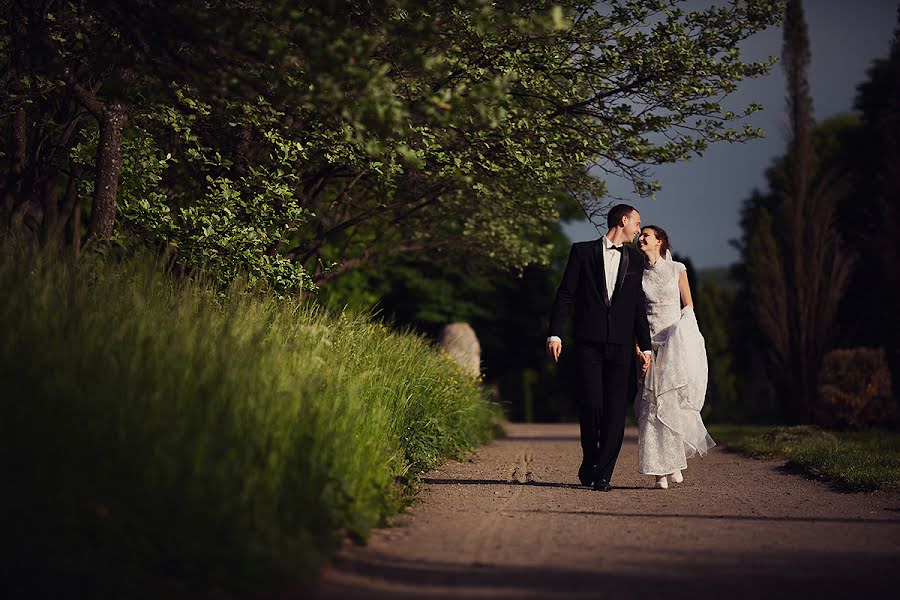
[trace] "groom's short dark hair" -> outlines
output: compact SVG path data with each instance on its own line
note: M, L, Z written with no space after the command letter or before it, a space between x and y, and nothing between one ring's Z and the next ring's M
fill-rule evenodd
M622 217L627 215L636 210L634 207L623 203L624 204L617 204L610 209L607 216L608 228L611 229L620 225Z

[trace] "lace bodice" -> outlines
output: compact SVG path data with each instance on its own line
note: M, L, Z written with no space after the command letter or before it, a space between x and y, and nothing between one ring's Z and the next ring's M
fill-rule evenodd
M681 315L681 308L680 293L678 285L680 274L686 270L685 264L660 258L654 265L646 264L642 282L643 290L646 297L647 314L650 328L651 337L656 337L658 333L677 322Z

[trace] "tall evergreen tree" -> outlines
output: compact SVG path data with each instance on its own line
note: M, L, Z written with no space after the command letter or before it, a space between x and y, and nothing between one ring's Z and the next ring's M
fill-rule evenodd
M900 180L900 107L900 7L898 7L898 20L887 59L876 60L868 72L868 79L859 86L855 105L862 117L862 142L854 156L857 175L855 183L858 190L850 202L845 202L844 219L851 228L850 238L872 254L867 266L856 279L856 289L866 290L856 293L858 301L845 307L845 311L863 315L860 334L862 344L885 347L893 377L895 397L900 397L900 349L895 341L900 333L900 317L890 302L900 293L900 270L896 267L900 259ZM879 306L877 310L865 310L873 295L878 298ZM873 229L881 233L873 236Z
M755 233L749 241L748 275L751 286L753 313L761 330L770 343L773 371L778 379L776 387L796 423L813 421L819 370L830 340L834 319L851 271L852 259L844 249L834 223L836 202L847 190L847 180L834 169L816 170L812 136L814 127L813 110L807 78L811 58L807 29L801 0L789 0L786 6L784 29L783 61L787 82L787 105L790 133L786 159L775 170L776 205L771 212L764 208L759 211Z

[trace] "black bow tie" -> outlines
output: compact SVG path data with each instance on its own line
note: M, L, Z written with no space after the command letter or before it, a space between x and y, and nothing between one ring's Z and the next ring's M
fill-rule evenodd
M619 245L617 246L611 246L611 248L609 249L614 250L620 252L620 253L623 252L624 245Z

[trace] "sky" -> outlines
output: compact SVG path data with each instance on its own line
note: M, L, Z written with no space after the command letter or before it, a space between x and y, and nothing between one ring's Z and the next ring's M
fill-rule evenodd
M663 186L654 200L635 196L628 183L608 181L610 192L625 198L640 211L642 224L656 224L667 230L674 252L690 258L695 267L702 269L730 265L738 260L738 253L728 242L740 236L738 221L741 203L756 188L765 189L764 171L776 156L783 154L786 145L785 88L784 72L778 64L764 77L743 82L724 104L729 108L742 107L754 102L762 103L764 110L748 117L745 121L766 131L766 138L739 144L720 142L711 145L703 155L686 162L656 167L652 175ZM811 63L808 75L813 101L814 115L817 121L852 110L857 85L865 80L867 70L875 58L886 58L897 21L898 0L807 0L804 5L811 46ZM763 60L772 55L781 55L782 27L777 26L756 34L742 43L741 50L745 60ZM563 229L572 241L594 240L600 233L588 222L566 224ZM682 5L689 11L712 5L712 0L688 0ZM722 5L726 0L714 0Z

